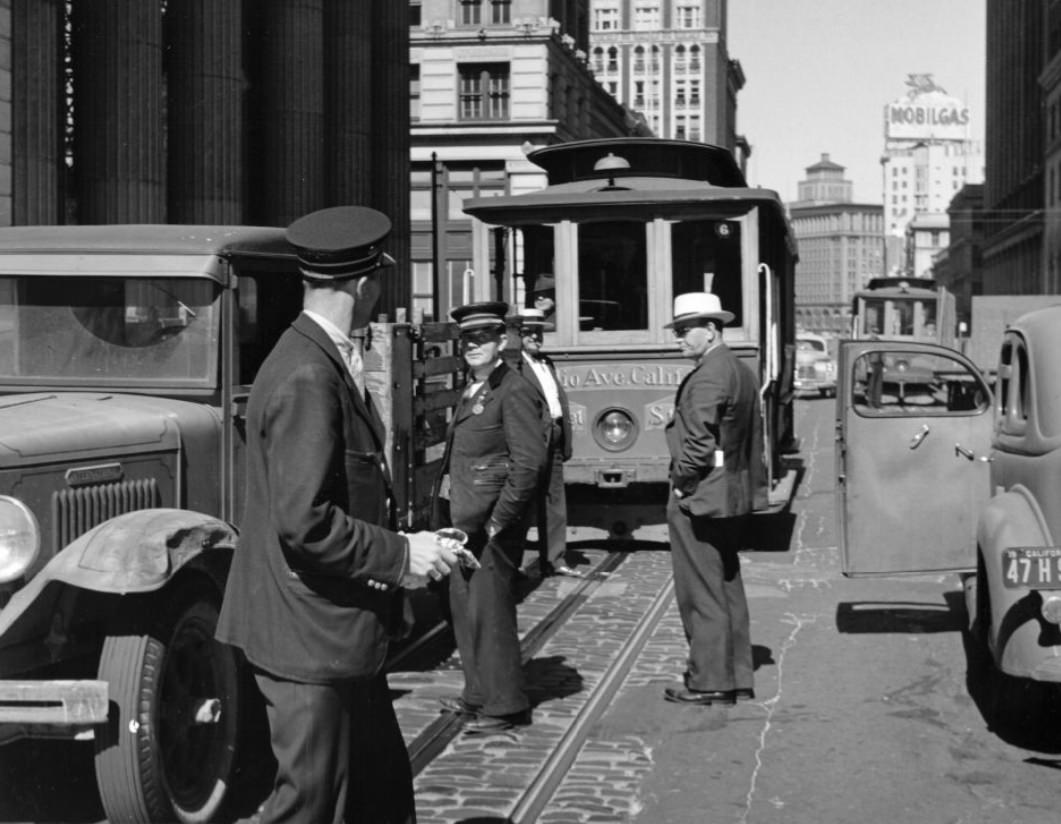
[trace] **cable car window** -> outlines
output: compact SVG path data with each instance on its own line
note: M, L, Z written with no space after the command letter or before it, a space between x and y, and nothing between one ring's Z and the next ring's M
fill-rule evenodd
M554 235L552 226L527 226L517 231L516 243L517 253L523 256L517 260L517 270L523 273L525 292L525 306L541 309L545 316L545 330L550 331L555 330L556 294L554 256Z
M580 224L578 229L579 329L585 331L642 330L648 329L648 307L647 232L645 223L634 221L611 221Z
M673 293L677 295L685 292L708 291L718 295L723 307L736 315L732 325L743 326L742 309L743 305L742 286L740 224L733 221L707 220L691 220L674 224L671 228Z
M988 408L990 395L979 376L963 363L947 356L920 352L880 351L861 355L854 363L851 404L858 414L875 417L918 417L934 415L981 413Z

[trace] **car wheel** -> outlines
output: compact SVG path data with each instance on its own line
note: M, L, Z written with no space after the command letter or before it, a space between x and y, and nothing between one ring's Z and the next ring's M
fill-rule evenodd
M126 822L176 821L185 824L199 824L212 820L225 804L234 764L239 730L241 688L237 661L233 652L213 639L219 608L211 598L184 599L169 618L155 630L109 635L105 640L98 670L100 679L108 682L110 701L108 722L96 732L95 767L100 795L108 820Z

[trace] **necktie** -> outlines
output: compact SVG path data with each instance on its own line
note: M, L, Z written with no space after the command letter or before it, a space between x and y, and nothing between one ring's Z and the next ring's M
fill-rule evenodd
M343 357L344 363L356 386L363 397L365 391L364 368L360 339L349 339L348 345L340 346L340 351Z

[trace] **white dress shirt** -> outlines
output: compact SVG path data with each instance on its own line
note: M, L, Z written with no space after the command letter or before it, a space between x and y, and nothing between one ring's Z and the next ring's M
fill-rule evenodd
M534 357L525 351L521 354L534 372L543 389L551 417L555 420L562 417L562 408L557 385L552 373L547 364L542 360Z

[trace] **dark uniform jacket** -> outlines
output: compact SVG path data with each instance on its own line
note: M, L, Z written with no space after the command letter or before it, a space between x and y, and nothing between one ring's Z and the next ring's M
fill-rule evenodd
M381 422L357 391L334 344L320 326L304 314L287 330L265 361L252 388L246 416L247 461L247 499L240 540L230 573L217 632L218 639L241 648L252 663L276 676L312 684L373 676L383 664L391 632L400 625L403 596L399 588L408 550L406 539L383 527L391 526L388 475L383 456L384 433ZM388 585L385 592L369 587L370 579Z
M768 496L764 464L758 382L753 372L723 343L705 354L680 385L676 396L674 416L665 429L671 460L671 484L681 492L680 508L694 516L727 517L743 515L766 505ZM724 455L724 467L716 467L715 454L720 448Z
M472 535L485 530L489 521L501 532L524 525L529 504L535 497L542 467L546 459L546 444L542 421L541 400L528 382L503 363L496 367L473 397L462 399L450 424L442 467L435 491L436 499L442 478L448 471L450 478L450 518L453 525Z
M566 393L559 380L555 366L551 358L543 354L540 359L547 367L552 375L557 387L562 413L561 422L562 436L562 458L565 462L570 459L572 454L572 437L569 404ZM539 392L542 409L543 423L547 434L551 429L552 421L544 389L534 370L527 362L522 353L515 362L515 369L522 376Z

